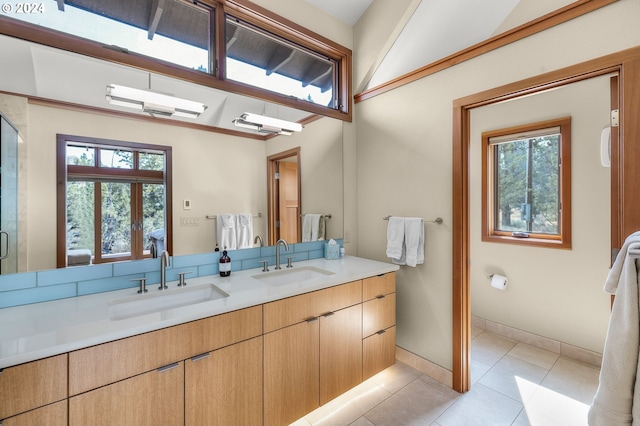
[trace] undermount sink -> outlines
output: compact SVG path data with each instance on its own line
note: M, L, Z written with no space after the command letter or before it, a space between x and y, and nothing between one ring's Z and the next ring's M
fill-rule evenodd
M334 275L334 272L312 266L304 266L300 267L295 267L287 269L283 269L270 272L266 272L251 276L266 284L274 286L280 285L284 285L303 282L307 280Z
M149 293L110 301L108 305L108 312L110 320L120 320L147 314L159 312L166 310L224 298L230 295L213 284L203 284L162 291L157 290L155 285L150 285L148 289Z

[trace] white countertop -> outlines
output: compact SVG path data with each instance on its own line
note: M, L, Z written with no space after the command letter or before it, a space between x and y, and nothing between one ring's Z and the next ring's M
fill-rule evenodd
M188 289L200 285L212 283L227 293L228 297L120 320L110 320L109 315L109 302L137 296L137 287L110 292L15 307L0 309L0 369L23 363L179 324L204 318L369 277L398 270L398 265L349 256L336 260L317 259L301 262L294 262L294 268L311 266L335 273L309 279L301 283L271 286L252 277L261 273L261 268L232 272L230 278L217 275L187 279ZM156 284L148 286L148 295L160 292ZM169 283L170 291L178 291L175 281Z

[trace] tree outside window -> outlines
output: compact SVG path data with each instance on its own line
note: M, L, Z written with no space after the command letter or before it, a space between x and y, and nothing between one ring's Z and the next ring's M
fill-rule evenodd
M570 248L570 118L557 120L483 133L483 241L531 244L565 248Z

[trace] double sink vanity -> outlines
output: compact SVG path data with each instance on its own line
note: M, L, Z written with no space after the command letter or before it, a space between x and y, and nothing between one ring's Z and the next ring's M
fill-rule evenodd
M162 291L149 284L147 293L137 294L137 286L127 289L0 310L0 418L2 426L27 424L76 425L94 424L287 425L395 363L395 265L349 256L336 260L318 259L295 263L294 267L266 272L256 269L233 272L230 277L209 276L187 279L187 286L177 287L177 282L169 283L169 289Z

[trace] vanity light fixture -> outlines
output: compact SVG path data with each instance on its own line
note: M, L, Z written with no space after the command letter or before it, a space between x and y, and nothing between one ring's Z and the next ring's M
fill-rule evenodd
M240 116L232 121L238 127L250 129L263 133L286 135L292 135L293 133L302 131L303 127L300 123L293 122L256 114L248 113L244 113Z
M110 104L120 106L131 108L153 115L182 117L196 119L208 107L201 103L175 97L171 95L145 90L137 89L115 84L108 84L106 91L106 99Z

